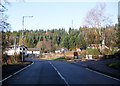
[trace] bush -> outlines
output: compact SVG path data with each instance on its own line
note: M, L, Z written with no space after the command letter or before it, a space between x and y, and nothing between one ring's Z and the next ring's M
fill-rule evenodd
M11 64L21 62L21 60L20 55L15 55L17 56L4 54L2 56L2 63L5 64Z
M112 50L105 48L104 53L106 55L114 55L117 51L118 53L117 49L113 48L112 49Z
M112 49L112 54L111 52L112 55L118 52L117 49L113 48Z
M105 48L104 53L105 55L109 55L109 49Z
M85 54L89 55L98 56L100 55L100 52L96 49L88 48L86 52L88 52Z
M9 57L7 54L3 54L2 57L2 63L5 64L3 63L7 64L7 59L8 61Z
M79 52L79 55L85 56L86 54L86 52Z

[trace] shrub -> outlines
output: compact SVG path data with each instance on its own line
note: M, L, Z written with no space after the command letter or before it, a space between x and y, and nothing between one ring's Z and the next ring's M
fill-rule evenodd
M112 49L112 55L118 52L117 49L113 48Z
M105 48L104 53L106 55L114 55L117 51L118 53L117 49L113 48L112 49L112 50Z
M79 52L79 55L85 56L86 54L86 52Z
M91 55L98 56L100 55L100 52L96 49L88 48L86 52L87 55Z
M3 54L2 57L2 63L5 64L3 63L7 64L7 59L8 61L9 57L7 54Z
M105 48L104 53L105 55L109 55L109 49Z
M20 57L22 56L18 55L15 55L17 56L4 54L2 56L2 63L5 64L11 64L21 62L21 58Z

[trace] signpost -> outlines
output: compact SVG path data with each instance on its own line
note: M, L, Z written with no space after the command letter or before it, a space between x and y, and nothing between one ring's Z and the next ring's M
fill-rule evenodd
M78 52L74 52L74 60L76 56L78 60Z

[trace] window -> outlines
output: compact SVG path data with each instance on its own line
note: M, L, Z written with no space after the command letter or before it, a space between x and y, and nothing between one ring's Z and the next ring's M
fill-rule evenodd
M25 50L25 48L22 49Z

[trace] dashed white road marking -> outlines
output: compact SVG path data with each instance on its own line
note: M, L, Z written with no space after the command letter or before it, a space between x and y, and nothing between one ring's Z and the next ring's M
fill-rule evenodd
M16 72L11 75L10 75L2 80L0 80L0 83L8 79L14 75L15 75L29 67L35 63L33 61L32 64L29 65L23 68Z
M88 68L86 68L87 70L97 73L97 74L105 76L115 80L120 81L120 80L111 76L106 75L102 73L92 70Z
M61 78L62 79L63 79L67 86L70 86L66 80L56 68L51 62L49 62L52 66L57 72L58 74Z

